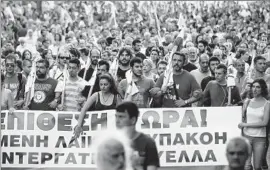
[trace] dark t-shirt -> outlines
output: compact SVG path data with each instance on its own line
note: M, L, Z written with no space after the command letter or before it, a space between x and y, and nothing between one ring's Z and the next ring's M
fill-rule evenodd
M90 80L94 71L94 70L91 66L87 71L86 73L85 80L88 81ZM79 77L83 78L85 68L84 68L80 70L78 74Z
M183 66L183 69L189 72L193 71L191 70L196 70L197 68L195 65L189 62L187 65Z
M133 149L138 152L140 159L139 161L141 166L143 166L143 170L147 170L147 166L154 166L159 167L160 165L158 153L156 145L154 140L146 135L142 133L140 133L140 134L133 142Z
M202 80L201 85L202 91L204 91L204 90L207 85L211 80L215 80L215 77L209 76L207 77L206 77Z
M125 75L128 70L123 70L119 67L117 71L118 82L119 82L124 79L127 77Z
M41 81L37 79L35 80L34 95L34 96L29 107L30 110L56 110L47 105L55 99L55 89L57 85L57 81L55 79L49 78L47 80Z

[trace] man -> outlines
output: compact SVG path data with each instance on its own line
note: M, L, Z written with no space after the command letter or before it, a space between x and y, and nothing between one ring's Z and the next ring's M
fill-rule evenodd
M198 84L201 85L202 80L206 77L210 76L211 75L211 71L209 69L209 56L206 53L202 54L199 58L199 68L190 72L195 78Z
M90 51L86 48L82 48L81 50L80 48L80 52L81 56L80 59L81 65L81 69L85 68L85 67L89 66L89 65L91 61L90 56L89 58L89 53Z
M80 77L87 81L89 81L90 80L95 69L101 56L101 52L96 48L95 48L90 51L91 66L90 64L89 68L84 68L80 70L78 74L79 76ZM85 73L85 69L87 69L86 71ZM85 74L85 78L84 76Z
M239 91L240 92L242 93L244 83L244 79L245 80L247 76L245 72L245 61L242 59L237 59L236 62L236 69L237 71L235 79L236 86L238 87Z
M124 47L119 50L119 57L118 55L119 61L119 67L117 71L117 81L120 82L121 80L126 78L126 73L130 68L130 61L132 57L132 53L130 49L125 47Z
M251 153L251 147L249 143L246 138L240 137L237 137L233 138L228 142L226 150L226 156L229 164L227 170L245 170L245 166L246 162L249 157Z
M180 53L184 54L186 58L185 61L183 68L185 70L189 72L193 71L191 70L196 70L197 68L197 66L196 66L189 61L189 50L186 48L182 48L180 52Z
M77 59L71 59L68 64L68 68L69 76L66 81L66 82L65 86L63 83L62 92L64 89L64 103L61 103L60 107L59 105L59 110L66 111L73 111L77 112L81 110L86 99L87 98L83 97L82 92L85 87L87 82L78 76L78 73L80 69L80 61Z
M166 61L162 60L158 62L157 67L157 75L155 77L155 83L159 77L164 73L168 64Z
M201 94L201 90L198 84L193 76L187 71L183 69L183 66L185 62L186 57L183 53L175 52L172 56L172 60L173 72L172 79L173 84L168 84L165 82L164 84L164 74L158 79L155 85L155 88L151 90L152 95L155 95L156 97L160 97L164 96L163 101L163 107L178 107L189 106L193 103L199 100Z
M142 53L141 52L140 53L142 44L141 41L139 39L135 39L132 43L133 49L136 57L138 57L142 59L142 60L146 59L146 56Z
M14 106L16 109L20 109L21 108L24 101L24 93L26 81L26 79L21 73L17 73L15 70L16 64L17 63L15 54L10 54L6 57L5 61L5 65L6 71L4 85L5 88L11 90L12 95L14 100Z
M131 140L132 140L132 144L134 151L134 155L137 155L137 159L133 165L133 169L136 170L156 170L160 166L157 148L154 140L148 136L142 133L137 131L135 127L138 119L139 113L138 107L134 103L130 102L123 102L116 107L116 113L115 117L116 123L116 127L119 129L123 129Z
M34 94L29 106L25 105L24 109L28 110L43 110L50 111L48 110L54 111L60 101L60 92L55 92L57 84L56 80L48 76L49 68L49 63L46 59L42 59L36 62L36 77L37 75L34 85Z
M148 108L149 106L150 96L151 98L149 90L153 88L154 86L154 82L152 79L146 78L143 74L142 67L143 69L143 62L140 58L136 57L130 61L131 75L130 75L138 90L139 91L135 94L129 94L128 87L130 86L129 81L128 83L126 78L119 83L118 90L121 96L125 96L125 100L129 100L127 98L131 97L131 101L132 101L137 104L139 108Z
M211 57L209 60L209 68L211 73L212 74L204 78L201 82L201 86L202 90L204 90L206 86L211 80L215 80L215 72L214 72L216 67L220 64L220 62L219 58L215 57Z
M194 65L195 65L198 69L200 65L198 59L198 49L195 47L190 47L188 50L189 55L188 56L189 62Z
M22 70L22 74L27 80L27 78L29 75L31 71L32 67L32 61L28 59L24 59L22 64L23 72Z
M215 80L210 81L207 85L203 93L201 100L198 105L201 106L201 105L205 105L204 102L207 101L211 100L211 106L217 107L218 106L228 106L228 89L226 77L227 77L227 68L224 64L220 64L216 67L215 72ZM240 94L238 89L235 85L235 87L232 87L231 92L231 101L230 101L232 105L236 105L240 104L241 100ZM209 104L208 101L207 104Z

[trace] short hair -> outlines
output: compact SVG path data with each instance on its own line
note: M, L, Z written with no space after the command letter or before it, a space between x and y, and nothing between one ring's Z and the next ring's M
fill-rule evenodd
M83 49L78 50L86 56L90 55L89 54L89 49L85 48L81 48Z
M103 60L101 60L98 62L98 66L105 65L106 65L106 71L109 71L110 67L110 65L107 61Z
M16 63L17 67L21 70L23 70L22 67L22 61L21 60L17 60Z
M49 68L49 64L50 65L48 60L46 59L41 59L37 61L37 63L41 63L45 64L45 67L48 68Z
M73 57L80 58L80 51L79 53L78 49L74 48L71 48L70 47L69 52Z
M255 65L258 61L259 60L266 60L266 58L260 55L258 57L257 55L254 59L254 60Z
M212 61L216 61L220 63L220 59L217 57L211 57L209 60L209 66Z
M207 47L208 46L208 42L204 40L201 40L197 43L199 44L200 43L204 45L204 47Z
M142 59L138 57L135 57L131 59L130 63L130 67L132 67L136 64L134 63L139 63L139 64L143 63Z
M92 52L95 50L99 52L99 58L101 55L101 51L97 48L92 48L90 51L90 56L92 56Z
M134 46L138 43L142 43L141 42L139 39L135 39L132 43L133 47Z
M226 148L226 152L227 152L229 147L231 143L241 141L243 141L244 145L245 143L245 148L248 155L251 155L252 151L251 145L250 145L249 141L245 138L241 136L237 137L235 137L229 140L229 142L227 144Z
M204 53L200 55L199 57L199 61L200 63L203 57L207 57L209 61L209 55L205 53Z
M127 112L130 118L131 118L135 117L137 121L139 115L139 111L138 106L134 103L130 101L126 101L124 102L123 102L120 104L116 106L116 111L119 112Z
M6 57L5 62L8 60L14 60L14 64L15 64L17 60L16 57L17 59L16 54L12 53L10 54Z
M252 83L251 85L252 87L254 83L259 83L261 87L261 95L265 98L267 99L268 97L268 88L266 83L264 79L260 78L259 79L255 79Z
M157 63L157 67L162 64L167 65L168 65L168 62L164 60L162 60Z
M176 55L182 56L183 57L183 61L185 64L186 59L186 55L183 53L181 53L177 51L173 53L175 54L172 55L172 58Z
M215 68L218 69L223 69L224 74L227 74L227 66L224 64L220 64Z
M81 64L79 60L80 59L75 59L77 58L69 60L69 63L76 64L78 68L79 66L80 68L80 64Z

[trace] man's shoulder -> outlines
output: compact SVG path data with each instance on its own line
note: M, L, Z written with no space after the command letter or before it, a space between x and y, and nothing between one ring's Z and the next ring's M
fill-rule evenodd
M139 132L140 134L137 139L134 140L134 142L140 143L144 143L145 145L150 144L155 144L155 143L154 139L150 137L150 136L145 134L141 132Z

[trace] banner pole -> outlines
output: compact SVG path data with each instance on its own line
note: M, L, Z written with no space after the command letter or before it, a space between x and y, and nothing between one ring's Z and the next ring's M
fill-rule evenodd
M2 75L2 43L0 39L0 71ZM1 111L1 106L0 104L0 140L2 139L2 130L1 128L2 126L1 119L2 121L1 116L2 114L1 113L2 109ZM0 170L2 169L2 148L0 144ZM0 92L1 96L0 97L0 103L1 105L2 104L2 81L0 77L0 86L1 84ZM0 37L2 34L2 22L0 22ZM2 4L2 0L0 0L0 4Z

